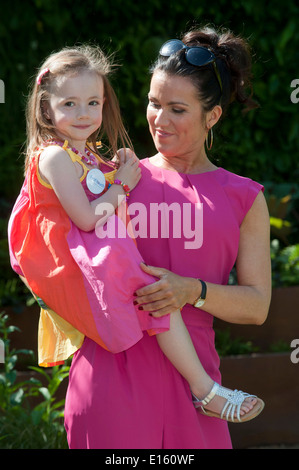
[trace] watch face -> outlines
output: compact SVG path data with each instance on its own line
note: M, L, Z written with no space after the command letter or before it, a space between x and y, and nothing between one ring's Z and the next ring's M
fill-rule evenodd
M201 299L200 299L196 301L194 305L196 308L199 308L203 306L205 302L205 300Z

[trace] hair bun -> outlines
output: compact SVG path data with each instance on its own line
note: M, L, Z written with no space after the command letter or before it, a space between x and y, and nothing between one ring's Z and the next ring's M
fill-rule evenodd
M246 40L239 36L234 35L230 30L217 31L209 25L198 30L193 30L185 34L182 39L185 44L189 46L201 45L210 48L214 53L217 58L217 63L223 83L223 94L222 107L227 107L229 103L235 100L245 105L245 111L258 107L258 105L252 98L251 73L252 65L250 49L249 45ZM248 93L248 88L251 91Z

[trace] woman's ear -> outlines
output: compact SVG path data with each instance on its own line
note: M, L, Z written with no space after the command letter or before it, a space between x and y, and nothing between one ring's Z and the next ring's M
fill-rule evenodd
M207 129L211 129L219 120L222 114L222 108L220 105L216 105L212 110L207 113L206 118L206 127Z

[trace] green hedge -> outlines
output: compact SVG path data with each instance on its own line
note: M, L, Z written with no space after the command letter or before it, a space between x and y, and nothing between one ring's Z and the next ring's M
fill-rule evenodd
M210 23L229 28L249 39L254 52L254 92L262 108L242 118L239 106L233 106L229 115L218 130L213 154L220 164L228 169L262 181L281 182L291 178L294 182L298 177L299 123L298 116L299 104L293 104L290 99L292 79L298 78L299 46L299 33L296 23L299 12L299 5L295 2L265 1L248 0L244 3L237 0L219 0L215 3L208 0L151 0L144 2L121 0L110 2L103 0L63 0L41 0L19 1L11 2L3 2L1 6L0 45L0 78L5 82L5 104L0 104L0 124L1 162L0 185L2 197L13 200L18 191L22 176L22 163L21 148L25 139L24 106L29 81L42 60L52 51L64 46L87 41L99 43L108 52L117 51L117 58L122 67L117 69L113 81L119 97L125 120L136 149L141 158L153 151L145 117L146 99L149 83L148 67L155 57L161 43L168 38L177 37L194 25Z

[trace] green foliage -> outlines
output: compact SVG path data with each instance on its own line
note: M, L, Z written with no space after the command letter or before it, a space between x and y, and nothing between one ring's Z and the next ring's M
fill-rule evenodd
M271 345L270 344L269 351L272 353L285 353L283 352L290 353L291 351L291 349L290 344L283 340L280 340L275 343Z
M150 80L148 69L155 58L162 42L172 37L179 37L183 32L197 24L209 23L229 28L249 39L254 53L254 94L262 107L243 118L239 106L233 105L230 113L219 128L213 155L227 169L261 180L283 181L294 173L292 179L298 177L297 157L299 146L298 134L299 128L298 112L299 106L290 101L291 81L298 77L299 31L296 26L299 10L299 5L295 2L282 3L278 0L271 0L271 8L265 0L258 3L253 0L245 2L222 0L217 2L190 0L173 1L155 0L146 3L123 0L114 0L113 5L103 0L66 0L62 3L57 0L34 0L27 2L17 0L12 4L5 1L1 7L2 17L6 19L0 23L0 78L5 82L5 104L1 105L0 125L1 129L1 161L6 171L0 175L0 186L4 194L13 199L17 193L22 177L22 160L21 151L25 136L24 106L30 80L41 62L49 53L66 45L85 42L98 43L108 52L116 52L116 60L122 67L116 70L113 80L130 134L140 156L144 157L153 150L145 118L146 98Z
M30 306L35 302L35 300L31 293L25 285L17 276L11 278L5 279L0 279L0 308L8 306L13 309L14 313L22 313L25 307Z
M42 375L47 387L39 380L33 377L20 382L15 369L19 354L33 354L28 350L11 350L9 336L17 328L13 326L7 326L8 315L0 313L0 336L5 345L5 356L4 369L0 374L0 449L51 449L68 448L63 423L64 400L56 401L55 394L60 384L68 376L69 366L53 367L50 374L37 366L29 368ZM38 402L33 406L33 400Z
M286 286L284 285L291 286L299 285L299 244L292 245L282 248L280 246L279 241L276 239L271 242L272 275L272 283L273 287Z
M218 353L220 357L235 355L243 355L250 354L258 352L258 347L253 344L251 340L245 340L240 337L232 338L229 327L224 330L215 329L215 346Z
M217 127L211 157L219 165L229 170L264 183L270 181L273 186L272 193L275 197L278 184L298 181L299 123L299 105L292 102L290 98L292 92L291 81L298 79L299 45L299 30L296 26L299 12L299 2L262 1L249 0L242 2L235 0L202 1L194 0L152 0L145 3L126 0L114 0L113 5L103 0L63 0L31 0L27 2L17 0L13 2L3 2L1 6L0 39L0 78L5 82L5 103L0 105L0 165L3 170L0 175L0 260L1 276L14 277L9 270L6 229L9 212L23 182L23 153L26 136L24 111L29 84L41 62L54 50L80 43L97 43L109 54L115 52L116 67L111 79L120 101L123 116L138 155L140 159L153 153L154 149L145 116L150 78L149 68L155 59L162 43L169 38L178 37L194 26L208 24L228 28L249 40L253 55L253 93L261 107L243 116L239 105L233 103L227 115ZM294 237L298 235L298 217L283 219L272 214L272 234L279 238L285 231L288 243L295 243ZM289 239L290 224L293 238Z
M230 327L226 327L228 328L222 329L215 328L215 343L216 349L220 357L234 356L245 355L269 353L279 353L290 352L290 344L283 340L279 340L271 344L266 348L261 348L255 345L253 340L249 339L245 339L239 336L233 337Z
M282 244L286 246L293 244L298 240L299 228L298 222L299 220L299 185L295 183L280 183L282 184L265 183L265 194L270 215L271 235L272 239L279 239Z

